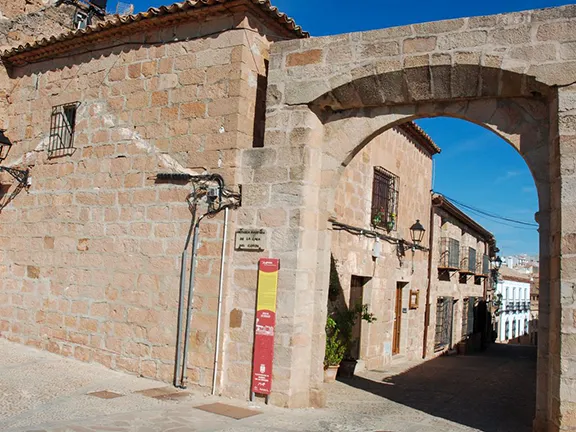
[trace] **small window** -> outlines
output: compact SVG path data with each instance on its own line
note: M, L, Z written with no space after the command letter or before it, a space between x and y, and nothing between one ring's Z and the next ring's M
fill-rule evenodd
M78 104L77 103L71 104L56 106L52 108L51 125L49 147L48 151L50 156L58 156L68 154L73 149L74 135L77 108Z
M381 167L374 167L374 175L372 195L371 222L373 226L383 228L390 232L395 229L397 220L398 192L398 177Z
M91 24L90 22L90 18L88 14L82 11L79 10L75 13L73 22L75 29L84 29Z

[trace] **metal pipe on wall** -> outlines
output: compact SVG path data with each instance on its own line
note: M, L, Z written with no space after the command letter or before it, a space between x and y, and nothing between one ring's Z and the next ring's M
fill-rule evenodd
M181 365L181 359L182 329L183 331L182 325L184 317L184 307L186 287L185 280L186 282L186 268L188 249L191 237L195 225L196 211L195 206L192 212L192 218L190 228L185 243L181 258L180 290L177 328L176 354L174 376L174 386L178 387L179 385L178 379L181 375L180 371Z
M197 259L197 253L199 237L199 226L204 216L202 216L196 223L194 228L192 252L188 294L187 305L187 312L184 336L184 344L182 358L182 367L180 388L186 388L187 374L187 361L190 327L192 318L193 304L194 283Z
M427 355L428 330L430 325L430 311L431 307L430 303L432 284L432 267L433 263L434 241L434 204L433 202L434 194L432 190L430 202L430 225L429 234L428 279L426 294L426 299L424 319L424 326L423 345L422 358L425 359Z
M216 340L214 363L212 386L212 395L216 395L216 386L219 363L220 344L221 322L224 278L225 261L226 243L228 227L229 208L226 206L224 217L224 226L222 246L219 282L217 317Z

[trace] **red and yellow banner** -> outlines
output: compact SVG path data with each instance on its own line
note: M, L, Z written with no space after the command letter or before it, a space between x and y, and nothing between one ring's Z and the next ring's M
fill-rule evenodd
M252 388L252 392L267 395L271 393L272 375L272 370L274 350L274 339L279 266L279 259L274 259L265 258L259 260L259 269L255 332Z

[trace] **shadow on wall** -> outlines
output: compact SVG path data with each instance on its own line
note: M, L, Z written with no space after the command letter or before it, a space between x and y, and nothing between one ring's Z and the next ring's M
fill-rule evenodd
M501 342L501 343L511 345L537 345L531 340L531 336L530 334L526 334L521 336Z
M16 187L11 184L4 184L0 183L0 213L25 187L23 184L16 182Z
M338 378L342 383L432 415L486 432L512 431L517 432L531 432L535 409L536 379L536 347L494 344L482 353L466 356L442 356L421 364L398 375L384 378L380 381L356 376L349 378Z

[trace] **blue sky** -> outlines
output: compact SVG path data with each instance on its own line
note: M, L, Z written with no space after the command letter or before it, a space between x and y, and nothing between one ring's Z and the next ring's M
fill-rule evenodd
M534 223L534 214L537 210L537 198L532 177L525 163L515 150L494 134L480 127L464 121L444 118L423 119L418 122L443 150L436 160L435 190L460 201L505 217ZM366 30L459 17L485 15L570 4L570 1L531 0L444 1L438 2L419 0L407 1L333 0L272 0L273 4L292 17L306 30L314 36L319 36ZM529 253L535 255L538 251L538 236L535 229L517 229L480 216L470 214L479 222L495 234L503 254ZM163 0L134 0L136 12L171 2ZM117 1L109 0L111 7Z

